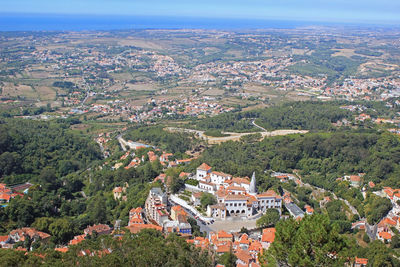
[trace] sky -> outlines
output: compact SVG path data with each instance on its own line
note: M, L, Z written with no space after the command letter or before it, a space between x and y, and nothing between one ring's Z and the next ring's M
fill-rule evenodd
M139 0L24 0L0 0L0 13L21 13L72 14L79 15L83 14L92 15L165 16L212 18L257 19L274 20L289 20L312 21L341 22L384 23L400 24L400 0Z

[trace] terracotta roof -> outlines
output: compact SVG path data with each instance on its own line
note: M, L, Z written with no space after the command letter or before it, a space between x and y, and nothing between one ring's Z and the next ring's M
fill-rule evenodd
M69 252L67 251L69 250L68 247L63 247L61 248L55 248L55 250L63 253Z
M248 184L249 186L250 182L249 179L245 178L236 177L232 179L232 182L238 184Z
M249 252L241 249L238 249L238 250L235 254L237 258L243 262L245 262L247 264L251 263L250 262L253 258Z
M392 236L389 232L381 232L380 231L379 236L384 239L389 240L393 237Z
M125 227L132 233L137 233L144 229L153 229L157 230L161 232L163 227L152 224L135 224Z
M217 246L216 252L219 253L225 253L230 252L231 248L231 246L230 245L226 245L225 244Z
M356 182L360 182L361 179L360 176L356 175L351 175L350 177L350 181Z
M81 235L75 236L74 239L72 239L69 243L69 245L74 245L78 244L84 240L85 238L85 234L83 234Z
M122 187L115 187L113 190L114 193L122 193L123 191Z
M211 170L212 167L211 167L205 163L204 163L200 165L197 169L208 171Z
M90 235L95 231L100 234L103 232L111 231L111 229L108 225L102 224L96 224L98 225L89 226L85 229L84 230L85 233Z
M249 251L255 251L260 252L262 250L262 246L260 242L256 240L257 241L254 241L250 244Z
M37 231L36 229L32 228L25 227L23 228L17 229L10 232L10 235L14 235L18 234L20 237L24 235L28 235L31 239L32 238L36 235L38 235L41 239L45 239L51 236L51 235L48 234L43 232Z
M383 227L387 225L397 226L395 225L397 225L396 221L395 221L391 219L386 217L386 218L383 219L379 222L378 227Z
M233 238L233 235L226 232L222 230L217 233L217 237L218 239L221 238Z
M267 190L269 191L263 192L257 195L257 198L270 197L274 197L278 199L282 198L274 192L276 191L271 190Z
M225 197L225 201L236 200L242 200L247 201L248 197L249 196L243 195L236 195L230 194Z
M215 171L213 171L212 174L219 176L227 177L231 177L231 175L221 172Z
M8 240L9 237L6 235L4 236L0 236L0 242L4 242Z
M356 256L355 261L356 264L360 264L367 265L368 263L368 259L366 258L357 258Z
M227 190L238 191L246 191L245 188L244 188L240 186L231 186L233 185L229 186L225 189Z
M263 242L272 243L274 241L275 237L275 232L276 232L275 228L265 228L267 229L263 229L263 232L261 240Z

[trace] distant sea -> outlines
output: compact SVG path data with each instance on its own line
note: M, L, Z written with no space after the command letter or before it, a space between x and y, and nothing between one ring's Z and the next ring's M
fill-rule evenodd
M240 29L293 28L315 25L326 26L334 26L339 24L317 22L293 21L238 19L198 18L178 17L161 17L139 16L117 16L73 15L58 15L0 14L0 31L74 31L97 30L115 30L138 29Z

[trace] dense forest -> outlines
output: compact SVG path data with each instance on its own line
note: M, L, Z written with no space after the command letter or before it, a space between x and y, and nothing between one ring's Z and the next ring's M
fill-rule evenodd
M173 133L163 130L162 126L147 126L143 127L135 127L129 130L123 137L127 140L132 140L136 142L140 142L141 141L167 151L175 154L177 153L181 154L190 149L195 142L194 138L186 133Z
M74 134L69 129L70 124L67 122L46 122L18 119L5 119L0 122L0 177L3 176L3 182L12 183L24 182L36 177L40 174L43 169L52 169L57 177L61 177L78 170L83 169L97 160L101 160L101 155L99 147L94 141L89 138Z
M333 129L332 124L344 118L350 121L352 118L351 112L339 108L341 103L330 103L307 101L309 102L298 102L286 103L278 106L266 108L261 110L257 110L233 113L225 113L217 116L204 119L193 122L193 125L198 129L207 130L214 129L231 132L246 132L259 131L260 129L255 127L251 122L255 119L256 124L268 130L285 129L327 130Z
M347 174L360 173L366 173L366 179L389 186L400 186L398 179L400 172L400 141L398 137L386 132L359 130L350 131L339 131L331 133L316 133L284 136L264 139L260 142L227 142L210 147L202 154L202 160L222 171L237 175L250 175L254 169L258 173L271 169L275 171L290 171L297 168L305 175L319 174L310 180L313 184L330 189L335 186L334 182L337 178Z

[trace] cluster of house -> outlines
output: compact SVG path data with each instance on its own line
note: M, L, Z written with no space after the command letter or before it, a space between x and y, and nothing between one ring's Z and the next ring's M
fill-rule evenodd
M167 209L167 196L165 192L162 192L161 188L156 187L151 189L145 203L145 212L147 217L149 221L155 225L161 226L165 233L177 233L184 236L187 235L191 235L192 231L191 225L187 222L187 214L182 207L178 206L173 206L171 209L171 215Z
M369 237L373 240L377 239L383 242L391 242L393 236L396 234L393 230L394 228L398 230L400 229L400 205L397 203L400 199L400 189L394 189L390 187L384 187L382 191L373 192L380 196L386 197L391 200L392 204L392 209L378 224L371 226L368 224L366 220L361 220L356 222L352 224L352 229L358 229L365 230ZM369 182L369 185L372 189L374 186L373 182Z
M222 219L226 219L227 216L233 216L250 217L258 213L263 213L268 209L274 208L281 212L282 202L282 197L271 190L257 194L255 173L250 180L248 177L243 178L237 177L227 174L221 172L213 171L211 167L204 163L197 168L195 178L198 182L198 185L193 189L203 192L207 192L213 194L217 200L217 204L207 206L207 216Z
M196 158L182 159L174 159L174 155L172 153L168 153L157 148L156 147L155 151L148 151L147 154L148 159L150 162L154 162L158 160L164 168L178 167L176 166L189 163ZM120 157L120 160L124 160L131 156L132 158L131 162L123 168L127 169L134 168L138 167L141 163L146 161L145 155L143 155L139 158L136 153L128 150L125 154ZM139 145L131 145L136 142L129 141L125 143L127 143L131 148L134 147L134 150L149 147L149 146L143 144ZM123 166L123 163L119 162L114 165L113 169L117 169Z
M262 254L264 250L268 250L270 246L274 241L275 237L275 228L267 228L262 231L261 239L258 235L253 237L245 233L228 233L222 230L217 232L210 232L209 237L196 237L193 239L188 239L187 242L194 245L199 248L213 251L219 256L225 253L233 252L237 258L236 265L239 266L256 267L260 266L258 256Z
M23 242L29 239L30 239L32 243L39 241L41 241L46 242L51 236L48 234L43 232L37 231L37 230L33 228L29 228L25 227L25 228L16 229L11 231L8 235L2 236L0 236L0 247L3 248L14 248L14 244L18 243L19 242Z
M24 196L24 194L20 192L28 192L25 190L27 190L33 185L29 183L22 184L17 186L15 186L12 188L7 187L6 184L2 183L0 183L0 206L6 206L9 201L14 198L18 196Z

